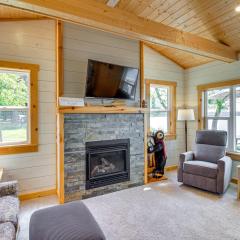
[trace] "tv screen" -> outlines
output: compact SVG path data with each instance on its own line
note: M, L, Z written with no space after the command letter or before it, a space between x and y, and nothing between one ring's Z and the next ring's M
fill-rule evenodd
M136 90L138 75L138 69L130 67L101 62L93 60L88 60L87 80L86 85L86 90L85 97L105 98L109 98L126 99L135 100L135 95Z

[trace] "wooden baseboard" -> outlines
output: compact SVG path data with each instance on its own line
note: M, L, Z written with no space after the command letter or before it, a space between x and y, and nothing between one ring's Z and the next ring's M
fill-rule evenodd
M43 197L51 195L57 195L57 190L55 189L49 189L51 190L47 190L38 192L29 193L20 195L19 196L20 201L23 201L32 199L36 198ZM172 166L168 166L164 169L167 171L171 171L176 170L178 166L176 165L170 165ZM231 180L232 183L236 184L238 183L238 179L235 177L234 176Z
M168 171L172 171L177 169L178 167L178 165L173 165L165 167L165 170Z
M36 198L43 197L51 195L56 195L57 192L56 189L51 189L49 190L48 190L36 192L24 194L20 194L19 197L20 201L23 201L32 199Z

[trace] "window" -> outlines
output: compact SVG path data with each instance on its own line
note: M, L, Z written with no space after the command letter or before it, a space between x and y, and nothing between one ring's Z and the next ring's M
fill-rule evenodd
M228 151L235 152L240 152L240 80L234 80L216 84L215 88L214 84L206 85L202 85L198 87L199 93L199 103L202 103L201 111L199 107L199 120L200 128L210 129L217 130L224 130L228 132Z
M38 140L37 133L38 129L37 108L37 83L38 65L19 63L0 61L0 154L4 154L28 152L37 151L37 146Z
M205 114L206 118L205 119L205 123L206 129L217 130L224 130L230 133L230 88L222 88L220 89L210 90L206 91L205 96L206 107L205 108ZM229 145L229 140L228 143Z
M148 103L150 112L149 115L149 131L154 132L158 130L163 130L166 135L168 139L174 139L176 136L176 119L175 121L176 111L175 107L176 105L176 83L172 82L156 80L147 80L147 85Z

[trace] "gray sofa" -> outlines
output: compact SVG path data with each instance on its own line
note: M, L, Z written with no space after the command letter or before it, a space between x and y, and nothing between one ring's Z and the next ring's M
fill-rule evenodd
M8 182L0 182L0 239L3 240L15 240L17 232L18 226L19 203L19 201L17 195L17 182L15 181L10 181Z
M221 194L225 192L230 182L231 178L232 161L230 157L226 156L227 132L223 131L211 130L201 130L196 132L196 151L194 152L190 151L185 153L180 154L180 157L178 171L178 181L183 183L187 185L193 186L205 190Z

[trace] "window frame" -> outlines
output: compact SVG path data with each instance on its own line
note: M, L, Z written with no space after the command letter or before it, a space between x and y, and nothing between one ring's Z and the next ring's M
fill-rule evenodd
M0 69L22 71L27 71L30 73L29 86L29 94L30 92L29 101L29 119L28 117L29 125L29 138L30 138L28 143L19 143L8 145L4 145L0 146L0 155L14 154L32 152L37 152L38 150L38 79L39 65L35 64L31 64L18 62L2 61L0 61Z
M147 127L148 131L149 134L150 132L150 86L153 85L157 85L170 88L169 89L169 103L170 101L169 111L167 111L169 114L169 121L168 126L169 124L169 130L165 135L165 140L172 140L176 139L176 91L177 83L173 81L158 80L148 79L144 82L146 82L146 93L148 108L149 110Z
M208 129L208 120L223 120L227 121L227 132L229 133L228 136L228 144L227 149L234 149L234 141L231 141L229 136L231 135L235 137L234 125L233 120L234 122L234 109L233 111L234 105L234 98L233 89L234 85L232 86L228 86L211 89L205 90L204 93L204 115L205 117L204 128ZM222 89L229 89L229 101L230 105L229 110L229 116L227 117L220 117L222 116L216 117L212 116L208 116L208 98L206 93L209 91L213 90L217 90L217 89L221 90Z
M235 79L237 80L231 80L219 82L216 82L197 86L198 96L198 129L203 129L207 127L206 124L207 119L212 119L210 116L210 118L206 116L206 109L207 111L206 102L206 95L205 93L210 90L228 88L230 89L230 115L228 119L228 129L229 133L233 136L233 140L228 141L229 143L229 149L227 149L228 155L230 155L231 156L233 160L240 160L240 153L235 151L235 147L236 133L235 129L236 127L236 123L235 116L236 110L234 110L235 106L235 102L236 98L234 89L235 90L240 84L240 79ZM226 118L221 117L217 119L224 119Z

